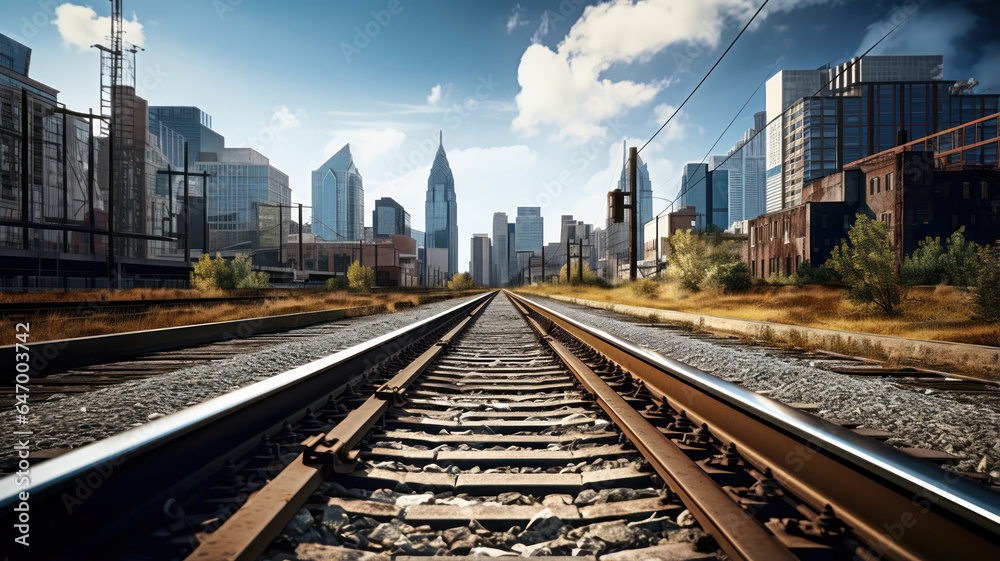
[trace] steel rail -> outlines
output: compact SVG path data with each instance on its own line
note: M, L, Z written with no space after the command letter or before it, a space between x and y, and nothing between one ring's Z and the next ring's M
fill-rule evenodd
M887 445L745 389L687 365L639 347L524 298L511 295L541 321L558 326L633 374L678 411L684 411L693 422L708 424L713 436L726 443L734 444L746 460L761 468L770 468L775 479L818 512L828 505L859 537L869 543L868 556L910 560L927 559L1000 559L1000 496L976 483L910 456Z
M335 472L346 473L352 471L357 462L356 446L392 406L401 404L405 391L445 349L447 345L481 313L497 293L493 292L490 298L480 304L463 320L417 358L380 387L360 406L351 412L328 433L315 436L306 442L307 450L302 453L268 484L254 495L217 530L205 538L187 560L246 561L256 559L277 536L327 476Z
M152 513L160 512L171 497L178 498L221 469L227 459L241 456L255 447L261 435L279 430L285 421L296 422L309 407L315 410L340 393L374 365L487 300L489 292L439 314L243 388L161 418L115 436L82 447L30 468L30 485L18 486L16 473L0 479L0 522L9 528L16 524L19 493L30 492L32 555L72 549L74 558L93 558L97 551L105 552L114 541L142 529Z
M795 560L795 556L755 518L741 507L675 444L647 420L589 367L561 343L548 335L548 330L529 315L529 311L516 300L511 299L544 343L548 345L582 384L587 392L594 395L598 403L688 508L705 530L715 536L717 542L731 559L738 560L774 561Z

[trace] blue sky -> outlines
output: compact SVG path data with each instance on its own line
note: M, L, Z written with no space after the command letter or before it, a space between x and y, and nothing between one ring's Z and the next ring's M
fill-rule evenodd
M127 39L144 47L137 60L137 90L154 105L195 105L209 113L228 146L254 146L290 177L294 203L310 201L310 172L348 141L364 178L367 222L376 197L392 196L411 213L414 228L423 229L426 181L441 129L454 173L459 207L460 267L467 267L471 234L490 231L493 211L504 211L512 221L518 206L541 206L546 222L546 241L558 240L558 218L564 213L603 226L605 192L614 186L621 168L622 139L640 147L687 95L763 0L753 0L485 1L266 2L247 0L125 0ZM945 54L945 78L981 80L980 90L1000 87L1000 39L994 34L1000 15L989 0L950 2L942 0L773 0L674 121L640 155L649 164L654 196L674 199L679 181L676 171L686 162L700 160L759 83L778 70L810 68L839 63L863 51L902 17L911 16L875 54ZM75 110L99 106L99 59L91 44L105 41L110 2L74 3L40 0L6 5L0 31L33 48L30 76L60 90L60 100ZM764 109L763 87L713 152L725 153L752 123L753 112ZM669 203L654 199L658 212Z

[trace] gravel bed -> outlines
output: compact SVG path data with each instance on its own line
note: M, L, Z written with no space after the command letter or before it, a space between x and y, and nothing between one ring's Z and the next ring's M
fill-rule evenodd
M390 332L441 312L475 298L470 296L425 304L402 312L346 319L337 323L347 326L329 335L298 338L286 343L140 380L131 381L90 392L30 403L30 425L14 425L14 410L6 411L0 415L3 424L34 430L32 450L75 448L139 426L149 421L260 381L295 367ZM0 436L3 460L9 460L16 442L8 430Z
M748 389L787 403L813 403L821 406L817 413L821 417L849 420L860 423L864 427L884 430L892 434L887 444L904 447L919 447L943 451L962 458L956 469L969 472L989 473L994 484L1000 484L1000 416L990 407L956 401L945 392L926 394L918 390L900 388L887 379L873 378L857 378L799 364L762 349L721 346L673 334L667 331L616 319L614 313L537 297L528 297L534 301L619 337L743 386Z

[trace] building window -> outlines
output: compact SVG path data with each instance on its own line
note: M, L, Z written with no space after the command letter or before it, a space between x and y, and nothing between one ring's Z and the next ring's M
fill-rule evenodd
M874 178L875 188L876 193L880 193L881 191L880 179L881 178L878 177Z
M989 197L988 183L986 181L982 181L980 182L981 192L981 198L986 199L990 198Z
M893 189L894 174L891 172L885 176L885 191L889 191Z
M873 178L869 180L869 195L874 195L875 191L875 179Z
M970 197L970 186L969 182L963 182L963 199L969 199Z

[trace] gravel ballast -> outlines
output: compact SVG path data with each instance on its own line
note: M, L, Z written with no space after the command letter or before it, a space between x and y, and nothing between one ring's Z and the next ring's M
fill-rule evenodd
M859 422L864 427L884 430L892 434L887 444L902 447L921 447L950 453L962 459L956 467L959 471L988 473L994 483L1000 483L1000 416L991 408L957 401L944 392L927 395L917 390L900 388L885 378L856 378L794 363L764 349L722 346L674 334L662 329L644 326L617 319L613 313L560 302L550 299L525 295L529 299L594 327L782 402L819 404L818 416Z
M73 448L120 433L160 417L249 385L309 362L390 332L447 310L477 296L468 296L430 303L397 313L352 318L335 322L344 327L329 335L295 338L290 342L144 379L126 382L91 392L31 403L29 424L18 426L34 431L31 451ZM9 430L1 436L4 460L11 458L16 442ZM14 426L14 410L9 410L0 417L7 426Z

